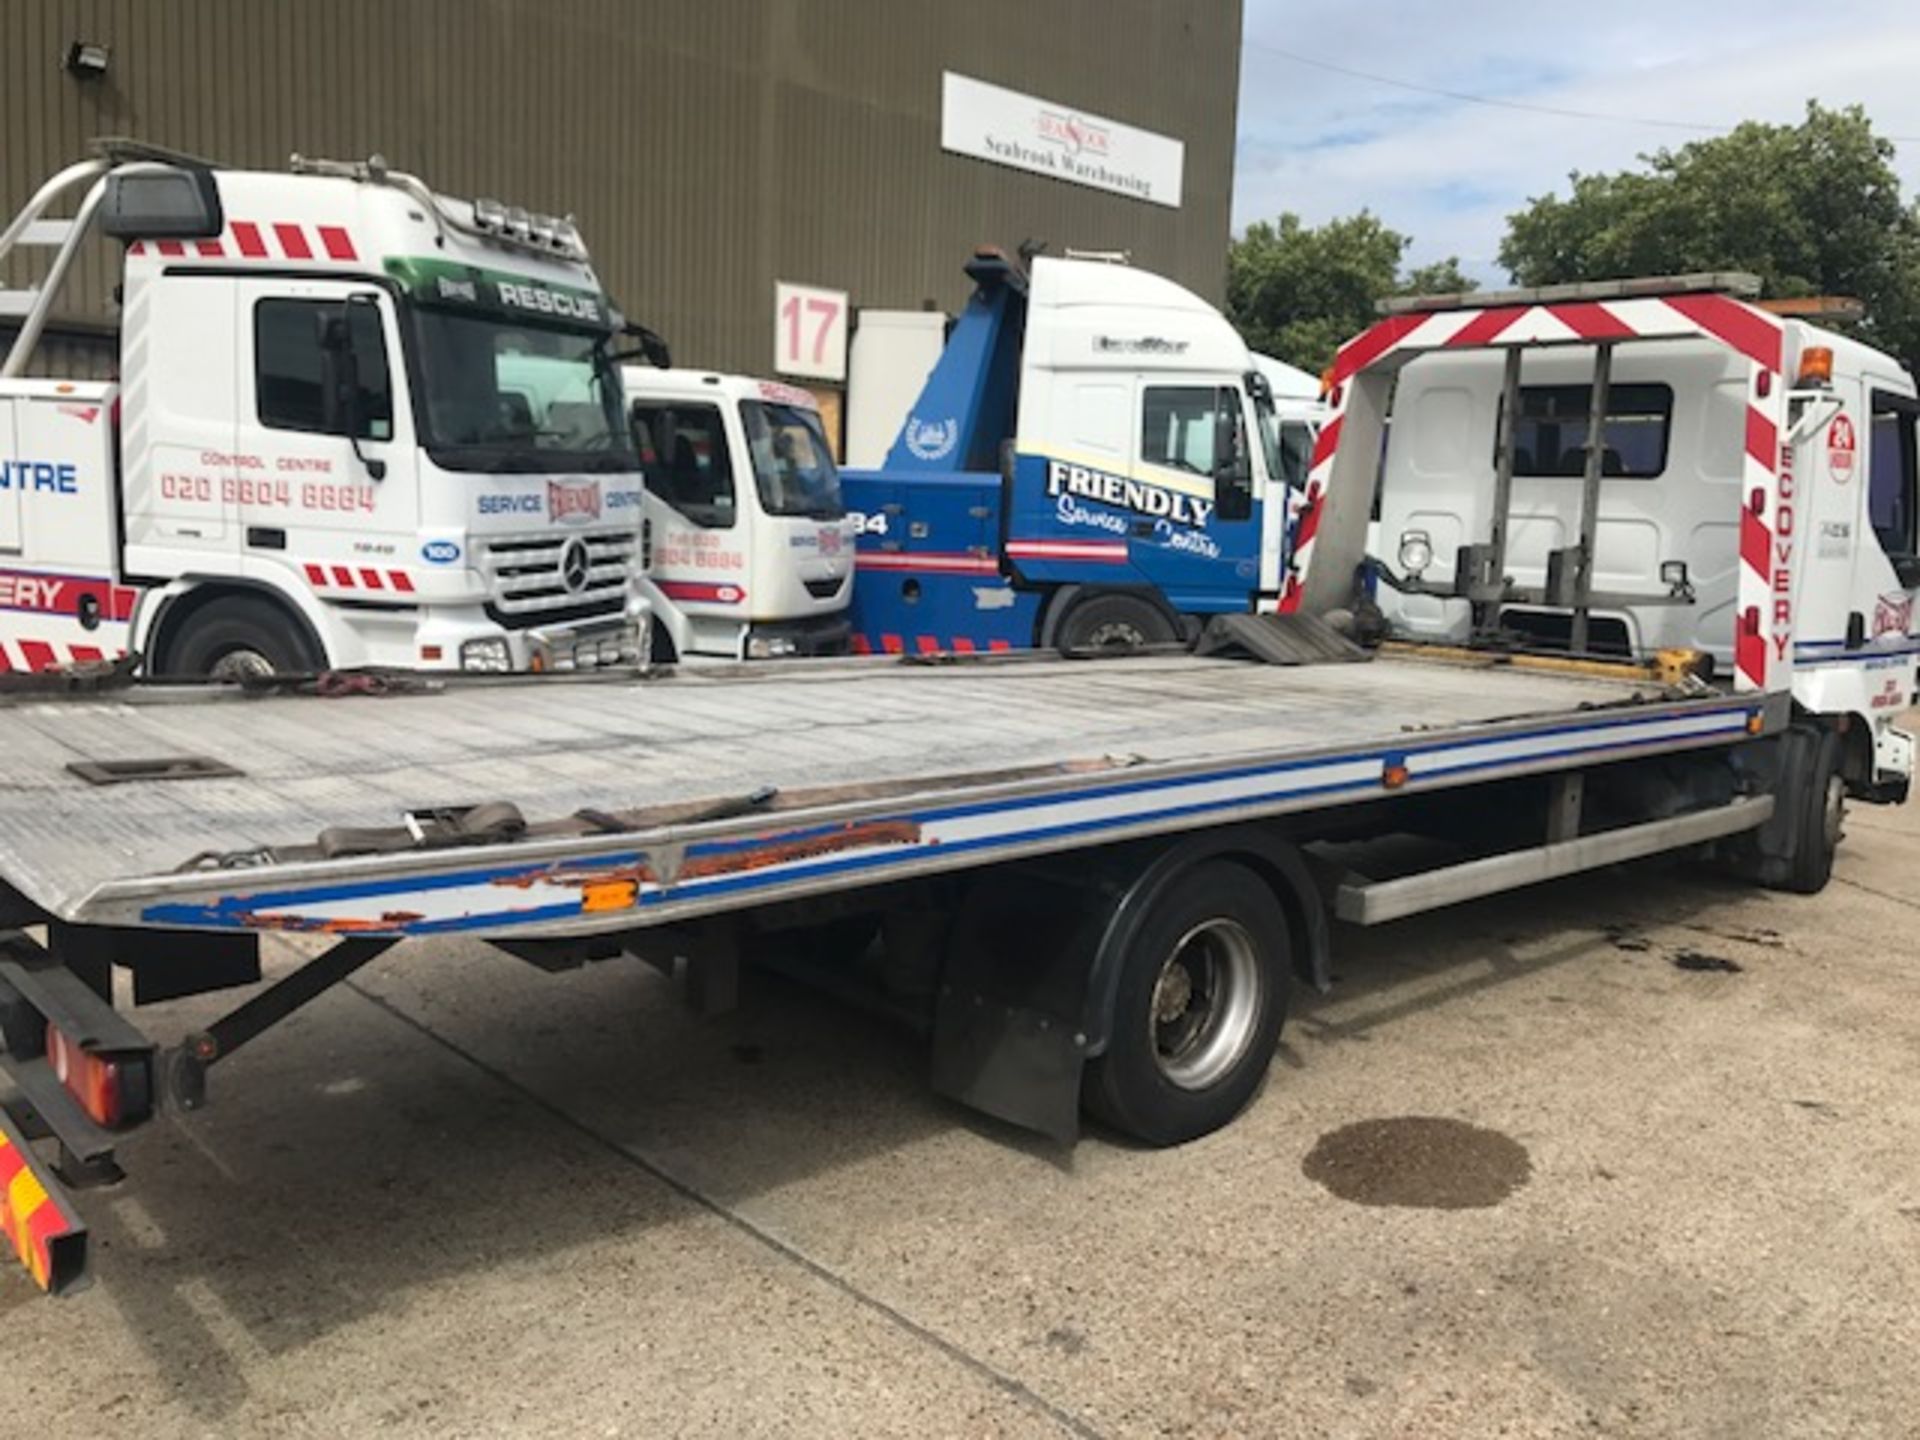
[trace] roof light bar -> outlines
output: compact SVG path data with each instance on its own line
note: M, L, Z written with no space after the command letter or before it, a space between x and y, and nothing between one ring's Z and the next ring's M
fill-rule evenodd
M1681 275L1619 279L1494 291L1481 291L1386 298L1377 305L1379 313L1387 315L1585 301L1618 300L1688 293L1715 293L1750 299L1760 295L1760 278L1747 272L1699 272Z
M472 201L473 223L475 229L501 241L537 251L577 259L585 257L585 248L571 219L530 211L518 206L508 206L496 200L481 198Z
M1781 317L1817 320L1833 323L1857 322L1866 319L1866 306L1861 299L1842 296L1810 296L1770 299L1757 302L1760 308Z

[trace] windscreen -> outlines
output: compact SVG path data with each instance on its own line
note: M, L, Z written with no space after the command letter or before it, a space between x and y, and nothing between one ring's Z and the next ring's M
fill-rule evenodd
M429 449L438 465L460 470L541 472L561 468L604 472L636 470L637 460L624 418L618 372L607 356L605 332L520 322L485 314L418 306L412 319L423 404L421 417Z
M768 515L839 519L845 515L838 474L817 414L802 407L763 401L742 401L741 411L762 508Z

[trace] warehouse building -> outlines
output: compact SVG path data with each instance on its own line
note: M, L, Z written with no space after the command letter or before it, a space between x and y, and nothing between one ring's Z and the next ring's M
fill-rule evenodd
M1240 56L1240 0L984 0L962 6L903 0L355 0L266 5L230 0L8 0L8 43L0 53L0 168L8 211L96 135L125 135L236 165L280 168L291 153L358 159L376 152L449 194L487 197L577 218L608 288L631 315L669 338L680 364L795 377L817 388L837 416L847 343L863 309L956 311L967 293L960 263L977 243L1121 252L1217 301L1223 292ZM114 253L101 241L75 272L45 362L97 374L111 365Z

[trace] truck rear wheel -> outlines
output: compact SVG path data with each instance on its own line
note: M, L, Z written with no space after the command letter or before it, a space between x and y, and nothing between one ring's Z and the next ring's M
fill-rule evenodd
M322 666L299 627L279 606L247 595L213 600L188 616L166 648L165 673L171 676L231 680L316 671Z
M1062 621L1056 639L1057 647L1066 654L1134 650L1173 642L1178 634L1165 612L1148 600L1125 593L1096 594L1074 604Z
M1120 1131L1155 1146L1176 1145L1209 1133L1230 1121L1252 1098L1268 1068L1285 1015L1289 985L1288 928L1283 910L1265 881L1233 861L1210 860L1197 866L1165 889L1135 930L1121 963L1107 1051L1087 1066L1082 1100L1090 1111Z

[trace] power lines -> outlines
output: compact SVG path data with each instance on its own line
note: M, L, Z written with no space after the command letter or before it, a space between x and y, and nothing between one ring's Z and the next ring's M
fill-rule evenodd
M1707 134L1728 134L1736 127L1666 118L1593 111L1452 90L1342 65L1262 42L1243 39L1243 48L1271 55L1304 66L1399 89L1481 106L1597 122L1629 124ZM1900 143L1920 143L1920 137L1889 135L1881 138Z

